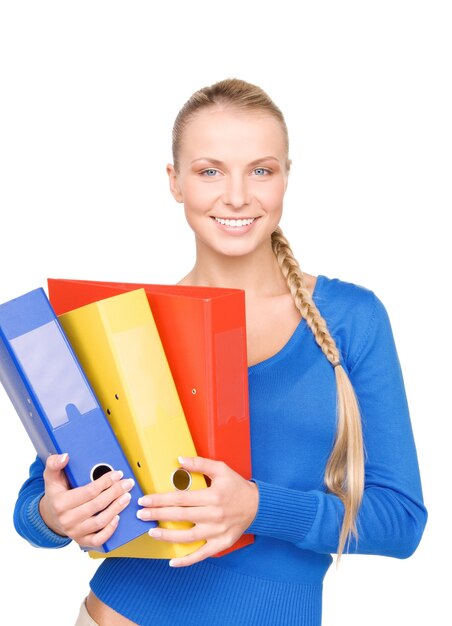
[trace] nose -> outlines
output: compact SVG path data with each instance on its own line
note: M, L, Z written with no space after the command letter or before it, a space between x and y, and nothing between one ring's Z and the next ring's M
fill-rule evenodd
M249 190L246 178L242 175L230 175L228 178L223 196L223 202L232 208L238 209L250 203Z

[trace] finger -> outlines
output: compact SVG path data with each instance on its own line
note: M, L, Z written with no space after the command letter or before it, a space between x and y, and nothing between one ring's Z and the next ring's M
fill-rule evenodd
M207 538L203 529L196 526L193 526L192 528L184 530L172 530L159 527L150 529L148 533L151 537L161 541L176 543L190 543L200 541L205 541Z
M115 515L102 529L95 533L83 535L77 538L75 536L74 539L84 550L93 549L95 550L99 548L112 536L120 522L120 515Z
M50 455L47 459L43 476L47 486L54 485L59 488L69 489L69 485L66 476L63 471L69 461L69 457L67 453L56 455L58 454Z
M157 493L143 496L138 499L138 505L145 507L154 507L173 506L188 507L205 506L215 503L215 496L206 488L201 489L184 491L174 491L162 493Z
M130 493L125 493L116 499L106 508L82 522L78 532L85 536L95 534L104 529L118 515L128 506L131 500L131 496Z
M187 470L204 474L212 479L224 474L228 467L224 462L197 456L195 457L183 457L179 456L178 459L180 466Z
M59 523L65 534L72 537L76 532L80 535L80 525L107 508L113 502L119 498L132 488L134 483L133 479L126 479L112 485L109 489L105 490L92 499L85 502L80 505L74 506L74 502L71 498L75 490L69 491L61 496L55 501L53 506L58 517ZM130 501L130 494L127 499Z
M172 567L182 567L189 566L195 563L203 560L219 552L222 548L215 541L211 541L206 543L200 548L191 554L178 558L174 558L169 561L169 565Z
M203 507L172 507L146 508L142 509L137 512L137 517L144 521L158 520L159 521L188 521L194 523L199 523L213 521L220 522L220 512L216 509L207 506Z
M93 500L106 490L108 490L111 486L119 483L123 476L123 472L119 470L109 472L94 481L93 481L85 485L72 489L67 495L71 507L74 508L82 505ZM120 488L116 493L116 497L120 495Z
M85 519L93 516L104 510L116 500L122 498L121 502L127 504L130 502L131 496L130 491L134 486L136 482L132 479L125 479L118 482L113 483L109 488L102 491L90 499L79 505L76 509L79 515Z

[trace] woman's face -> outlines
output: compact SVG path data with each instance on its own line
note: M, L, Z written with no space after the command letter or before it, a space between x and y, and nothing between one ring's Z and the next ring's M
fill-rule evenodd
M179 170L177 174L171 164L167 167L171 191L176 200L184 204L186 219L197 237L198 251L203 246L227 256L238 256L251 253L261 245L269 243L271 234L280 221L288 178L286 145L284 133L277 119L266 113L243 112L233 108L212 107L200 110L184 128L179 155Z

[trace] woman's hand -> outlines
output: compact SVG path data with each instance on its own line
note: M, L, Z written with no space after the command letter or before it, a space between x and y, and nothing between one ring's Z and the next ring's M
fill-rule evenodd
M143 496L138 502L144 508L137 513L141 520L176 521L188 521L194 524L192 528L185 530L172 530L161 528L150 529L149 534L153 537L163 541L184 543L205 540L205 544L193 553L184 557L172 559L169 564L174 567L189 566L232 546L250 525L256 516L259 498L257 485L245 479L222 462L206 459L201 457L183 458L179 457L180 466L191 472L201 473L211 478L211 485L206 489L170 492Z
M69 458L67 454L48 456L43 476L45 484L45 494L41 500L39 506L40 513L46 525L56 533L62 536L67 536L75 541L82 547L96 549L108 540L116 529L119 519L119 513L129 504L131 497L129 491L134 485L133 479L122 479L122 471L109 472L92 482L84 486L71 489L63 471L68 462Z

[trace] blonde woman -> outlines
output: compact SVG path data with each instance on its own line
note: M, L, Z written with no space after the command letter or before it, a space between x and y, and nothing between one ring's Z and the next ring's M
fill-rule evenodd
M170 561L139 559L104 559L91 581L90 592L81 610L77 625L121 626L131 624L169 626L268 626L285 625L318 626L321 622L322 582L334 554L361 553L406 558L418 547L426 521L419 472L401 371L387 313L378 297L366 288L322 275L316 277L302 272L279 225L290 168L287 128L282 113L261 88L237 79L228 79L197 91L180 110L173 131L173 164L167 166L171 193L184 207L186 218L195 235L196 262L180 284L239 288L245 291L246 301L253 479L248 482L223 463L198 457L182 459L180 465L211 477L209 489L144 496L140 515L143 520L188 520L195 525L187 531L153 530L153 536L162 541L205 541L204 546L188 556ZM100 544L114 531L117 513L126 505L127 482L106 477L74 494L65 487L61 472L68 458L50 457L45 470L37 459L15 507L17 531L37 545L56 548L74 540L85 546ZM208 558L233 544L242 533L254 533L255 543L219 558ZM94 515L102 509L104 526L99 530Z

